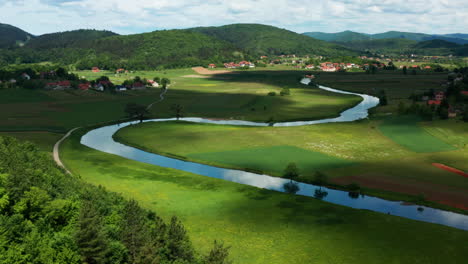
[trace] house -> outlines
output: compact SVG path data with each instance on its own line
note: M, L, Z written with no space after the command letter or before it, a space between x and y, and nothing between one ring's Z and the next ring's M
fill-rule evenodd
M115 71L117 72L115 73L120 74L125 72L125 70L126 69L120 68Z
M98 73L99 71L100 73L100 69L97 67L92 67L92 72Z
M448 111L448 117L451 118L455 118L457 116L457 112L453 109L451 107Z
M428 100L427 103L429 105L440 105L441 103L441 101L437 100Z
M426 70L430 70L431 68L431 66L425 66L424 69Z
M126 87L123 85L117 85L115 88L116 91L127 91L127 87Z
M313 65L308 65L304 68L309 69L313 69L316 67Z
M153 80L147 80L147 83L151 85L151 86L156 88L159 87L159 83L158 83Z
M435 100L440 101L442 101L445 97L445 96L444 92L441 91L434 94L434 96Z
M261 56L260 59L264 59L268 58L268 56Z
M419 66L417 65L412 65L411 68L415 69L419 69Z
M56 72L54 71L50 71L48 72L41 72L40 74L40 78L43 79L51 79L56 77Z
M89 82L85 83L81 83L78 85L78 89L81 90L85 91L89 90L89 89L91 86Z
M256 66L252 63L247 61L241 61L240 63L239 61L239 66L242 67L247 67L252 68Z
M210 64L209 63L208 68L214 69L212 68L216 68L216 64Z
M66 80L65 81L51 82L46 84L45 89L58 90L62 90L69 89L71 88L71 84L70 81Z
M428 101L429 100L429 96L425 95L424 95L421 97L422 101Z
M99 91L104 91L105 89L104 85L100 83L98 83L94 85L93 89Z
M468 96L468 91L461 91L460 93L465 96Z
M146 89L146 85L140 82L135 82L132 87L133 90L141 90Z
M22 73L21 77L26 80L30 80L32 78L26 73Z
M328 67L329 66L325 66L321 68L323 70L321 71L328 72L335 72L337 70L334 66Z
M17 82L16 79L10 79L9 82L12 83L16 83Z

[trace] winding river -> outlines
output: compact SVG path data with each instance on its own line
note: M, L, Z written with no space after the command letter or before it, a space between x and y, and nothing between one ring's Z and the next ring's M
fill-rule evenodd
M120 128L139 123L137 122L128 122L117 125L112 125L99 128L90 131L81 138L81 143L91 148L104 152L117 155L125 158L158 166L176 169L201 175L275 191L292 193L299 195L313 197L332 203L358 209L364 209L421 221L440 224L468 231L468 216L438 209L423 206L411 205L398 201L389 201L384 199L368 196L302 183L291 183L286 179L237 170L214 167L207 165L179 160L143 151L114 141L112 137ZM277 127L298 126L337 122L350 122L368 117L368 109L374 107L379 103L379 99L372 96L342 91L322 86L319 88L335 93L356 95L363 98L361 103L341 113L339 117L312 121L283 122L272 125ZM195 118L181 118L180 120L190 122L226 125L253 126L267 126L271 124L236 120L213 120L193 117ZM143 122L159 122L174 121L176 118L147 120ZM301 81L304 85L309 83L310 79L305 79Z

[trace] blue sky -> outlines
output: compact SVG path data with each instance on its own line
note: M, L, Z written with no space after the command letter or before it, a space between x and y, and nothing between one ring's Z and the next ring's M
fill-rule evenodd
M106 29L122 34L140 33L163 29L185 28L199 26L215 26L236 23L258 23L276 26L301 33L308 31L334 32L349 30L367 33L378 33L391 30L437 34L442 33L468 33L468 6L465 0L341 0L334 1L318 0L201 0L39 0L0 0L0 22L14 25L34 34L40 34L84 28L91 29Z

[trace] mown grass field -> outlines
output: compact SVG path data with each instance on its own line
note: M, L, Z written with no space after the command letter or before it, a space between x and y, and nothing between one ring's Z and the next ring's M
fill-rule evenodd
M93 184L103 186L109 190L121 193L126 197L136 199L145 207L151 209L166 219L173 215L179 216L183 221L195 246L201 250L208 250L215 238L231 246L231 255L235 263L430 263L464 263L468 256L465 243L468 239L468 232L437 225L413 221L398 217L338 206L310 198L278 193L202 176L140 163L90 149L80 144L81 130L66 141L62 147L62 158L74 174ZM157 132L157 137L165 138L161 132ZM163 124L173 126L180 126L180 124Z
M468 170L466 159L468 151L465 145L468 140L468 132L465 124L454 121L420 124L413 118L407 117L402 119L405 128L402 133L409 129L408 140L416 150L401 144L400 140L406 139L404 135L397 134L393 131L389 136L381 132L381 125L386 129L386 122L396 122L391 119L364 121L350 123L328 124L287 128L273 127L239 127L188 123L184 122L156 123L147 123L121 129L114 137L119 141L149 151L169 155L183 156L190 160L217 166L258 171L280 177L289 162L296 162L301 172L300 181L313 182L316 170L325 173L330 178L331 182L343 185L355 182L375 190L384 190L402 194L417 195L423 194L428 200L460 208L468 208L468 183L464 177L433 167L432 162L438 162L464 170ZM451 142L445 142L445 137L440 135L447 133L456 134ZM385 196L389 194L371 191L371 194ZM429 134L432 130L440 132L434 135Z
M417 125L419 118L411 116L407 116L403 117L392 117L385 119L381 125L379 125L379 130L386 136L402 146L414 152L439 152L456 150L456 148L441 140L433 136L422 127Z
M138 72L127 75L117 76L107 72L96 73L86 72L78 72L79 75L92 79L102 75L108 75L114 82L119 83L124 80L138 75L147 78L152 78L156 76L170 78L172 82L165 100L151 109L151 117L170 117L175 116L170 107L175 104L183 105L185 116L199 116L217 118L230 118L261 121L265 121L272 118L277 120L313 119L336 116L342 111L358 103L361 99L357 96L339 95L299 84L299 79L304 73L300 71L250 72L242 72L219 77L213 77L198 75L190 69L184 69L161 72ZM160 89L149 89L145 91L132 91L117 93L90 91L63 91L21 90L0 90L0 130L50 130L63 132L74 127L99 123L125 118L124 109L126 104L133 102L147 105L159 99ZM291 96L279 96L280 91L286 87L291 88ZM268 92L276 92L278 96L268 96Z

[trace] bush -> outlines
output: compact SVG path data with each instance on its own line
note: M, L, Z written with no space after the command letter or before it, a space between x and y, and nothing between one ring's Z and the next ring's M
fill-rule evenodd
M281 97L282 96L290 95L290 91L289 88L283 88L281 92L280 93Z
M276 96L276 92L270 92L269 91L268 96Z

